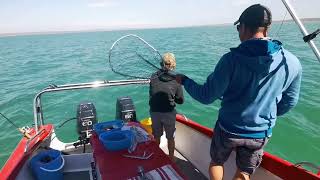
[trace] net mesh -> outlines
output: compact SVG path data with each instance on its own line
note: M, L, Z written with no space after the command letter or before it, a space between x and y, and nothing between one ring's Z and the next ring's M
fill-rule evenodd
M160 63L162 60L161 56L157 50L151 46L151 45L141 38L135 35L127 35L118 39L113 45L110 49L109 54L109 64L113 72L119 74L128 78L135 78L150 79L151 75L155 72L162 68L161 67Z

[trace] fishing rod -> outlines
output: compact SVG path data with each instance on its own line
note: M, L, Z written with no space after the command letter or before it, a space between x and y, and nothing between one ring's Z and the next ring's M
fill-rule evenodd
M282 0L283 3L293 19L298 26L299 26L300 30L304 37L304 41L308 43L311 48L316 56L319 62L320 62L320 53L316 46L312 40L314 38L320 33L320 31L319 29L314 32L310 34L309 34L304 26L297 15L295 11L291 5L288 0Z
M32 138L31 137L31 135L29 133L29 128L27 127L23 127L21 128L19 127L3 114L1 112L0 114L3 118L7 120L7 122L11 123L10 124L18 129L20 133L22 133L24 136L25 137L28 139Z
M16 124L11 121L11 120L1 113L0 114L1 116L6 119L9 123L13 125L14 127L19 128Z

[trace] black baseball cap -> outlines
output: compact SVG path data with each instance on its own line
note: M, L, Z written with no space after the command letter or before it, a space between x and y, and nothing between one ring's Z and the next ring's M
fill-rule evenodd
M235 25L239 24L237 23L245 24L246 26L253 27L266 27L270 25L271 25L272 19L271 11L266 7L262 5L258 4L255 4L251 6L244 10L239 18L234 24Z

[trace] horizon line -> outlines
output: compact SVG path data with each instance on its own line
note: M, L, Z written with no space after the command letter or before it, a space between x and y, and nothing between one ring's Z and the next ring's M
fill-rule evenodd
M0 37L24 36L33 35L42 35L63 34L71 33L92 32L102 32L119 31L132 30L136 30L161 29L165 29L191 27L215 26L232 25L234 24L229 22L227 22L229 23L209 24L188 25L177 25L179 26L169 25L157 26L147 25L143 27L104 27L98 28L100 27L94 28L83 29L75 30L64 30L44 31L38 31L22 32L4 33L0 33ZM320 18L301 18L300 20L305 22L312 21L320 21ZM280 22L290 22L294 20L292 19L287 19L283 20L274 20L273 22L277 23Z

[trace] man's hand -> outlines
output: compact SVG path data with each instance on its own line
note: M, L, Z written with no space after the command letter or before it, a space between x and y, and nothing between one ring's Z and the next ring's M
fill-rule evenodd
M188 77L182 74L177 74L175 80L176 78L177 83L182 84L182 86L184 82Z

